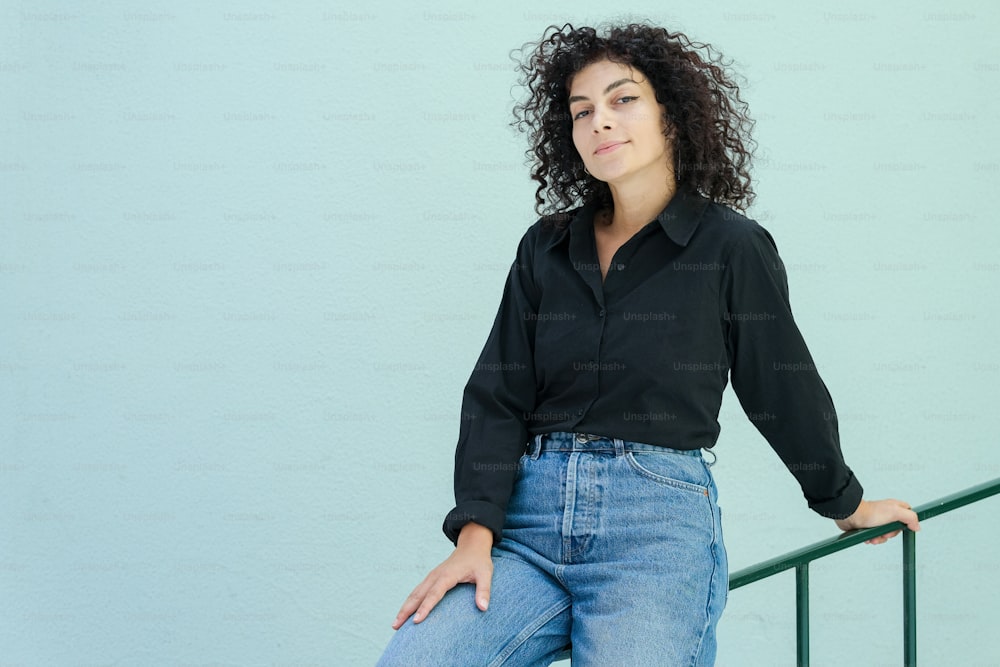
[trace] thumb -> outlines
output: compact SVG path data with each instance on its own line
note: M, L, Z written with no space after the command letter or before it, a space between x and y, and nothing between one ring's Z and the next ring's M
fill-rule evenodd
M481 610L486 611L488 607L491 590L491 586L492 572L487 570L479 573L476 579L476 604Z

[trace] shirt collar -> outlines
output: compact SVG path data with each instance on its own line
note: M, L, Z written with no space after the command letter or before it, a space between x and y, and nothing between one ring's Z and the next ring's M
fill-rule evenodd
M663 230L673 242L681 246L686 246L697 227L710 200L689 187L679 187L667 205L656 218ZM579 208L571 221L558 231L546 245L544 249L549 250L563 242L571 233L575 235L585 231L588 224L592 224L598 207L598 202L591 202Z

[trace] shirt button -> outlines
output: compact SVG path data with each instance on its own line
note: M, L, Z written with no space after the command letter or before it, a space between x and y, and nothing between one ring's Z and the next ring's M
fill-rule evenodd
M603 318L603 316L604 318L606 313L605 309L601 309L599 312L599 316Z

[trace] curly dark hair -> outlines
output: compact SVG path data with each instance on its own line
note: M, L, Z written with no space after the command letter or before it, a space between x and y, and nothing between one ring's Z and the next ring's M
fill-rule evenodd
M605 59L637 68L651 83L658 102L666 107L666 136L673 132L674 172L678 187L688 186L714 201L745 211L755 198L749 173L753 150L756 146L750 135L754 122L747 113L747 104L739 97L739 88L732 80L720 55L712 56L712 46L693 42L683 33L640 23L607 27L603 35L591 27L575 28L570 23L548 26L540 42L525 44L520 50L533 49L523 62L512 54L522 72L521 84L527 88L528 100L515 104L513 126L529 135L531 147L524 153L532 165L531 179L538 182L535 208L538 215L561 213L573 206L598 201L607 208L613 205L609 185L587 174L573 140L568 98L572 76L590 63ZM697 52L704 48L705 58Z

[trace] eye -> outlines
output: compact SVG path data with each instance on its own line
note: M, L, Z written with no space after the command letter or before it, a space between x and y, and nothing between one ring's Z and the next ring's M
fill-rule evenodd
M638 96L623 96L615 100L619 102L628 103L637 99L638 99ZM588 110L582 110L571 116L574 121L583 117L590 111Z

